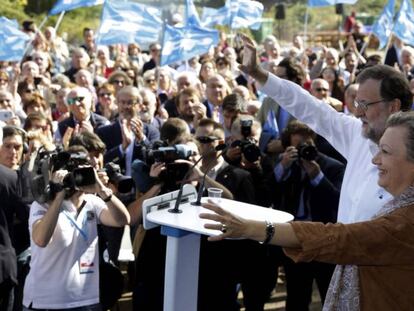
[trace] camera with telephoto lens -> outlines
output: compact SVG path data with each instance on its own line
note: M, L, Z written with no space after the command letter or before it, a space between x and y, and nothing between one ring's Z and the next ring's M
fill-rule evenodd
M89 159L87 154L82 152L75 153L71 153L56 150L51 152L40 150L31 169L28 170L33 174L31 181L32 187L32 193L36 201L40 203L44 203L48 200L53 199L55 194L50 178L50 170L52 173L58 170L66 170L70 172L63 178L62 187L66 189L68 193L72 193L79 187L94 185L96 181L94 168L89 165Z
M231 147L240 147L242 153L246 159L247 161L252 162L252 163L257 161L260 157L261 156L261 152L259 148L253 139L249 138L251 135L251 129L253 124L253 120L242 120L240 121L241 127L241 133L244 138L245 139L234 141L231 145Z
M302 143L297 147L298 153L298 160L303 159L308 161L312 161L316 159L318 154L318 152L317 148L313 145L308 144L306 143Z
M119 165L112 162L110 162L105 165L103 171L105 171L109 179L109 182L113 184L117 187L117 192L123 194L129 193L134 187L134 182L132 178L121 174L121 170Z

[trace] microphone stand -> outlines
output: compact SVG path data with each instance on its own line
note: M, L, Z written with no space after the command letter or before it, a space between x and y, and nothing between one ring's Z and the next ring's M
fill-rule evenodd
M191 167L186 174L181 182L180 188L178 193L177 198L175 202L174 208L167 210L171 213L176 213L174 214L182 213L182 210L179 209L179 205L180 205L183 192L183 189L185 181L186 181L190 174L197 165L207 154L205 156L201 156ZM218 150L223 150L220 148L223 148L222 145L218 145L215 149L212 150L212 152L216 152Z
M211 170L212 167L208 167L208 168L204 174L197 194L197 199L196 201L191 203L191 205L197 206L201 206L201 200L204 189L205 181L207 173ZM223 155L223 154L226 150L226 148L220 152L215 158L216 159L217 159Z

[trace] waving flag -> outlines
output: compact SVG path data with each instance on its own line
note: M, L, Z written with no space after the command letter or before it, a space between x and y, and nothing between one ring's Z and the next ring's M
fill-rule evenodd
M395 4L395 0L389 0L378 19L373 26L372 32L378 39L380 43L379 45L379 49L383 49L387 43L391 34L393 26L394 8Z
M27 42L30 40L30 37L26 34L18 29L18 25L16 21L8 19L4 17L0 17L0 40L1 44L0 53L0 61L19 61L23 58Z
M186 0L185 14L186 16L186 24L189 25L201 26L200 22L198 14L195 6L193 2L193 0Z
M246 28L250 28L254 30L259 29L261 25L261 21L263 13L263 8L264 10L263 4L257 1L245 0L239 0L235 1L231 1L231 28L233 29Z
M205 7L203 8L202 17L202 24L204 27L211 28L215 26L216 25L230 25L230 18L231 16L229 8L226 6L224 6L218 9L217 9Z
M203 8L202 21L203 27L212 27L215 25L227 25L233 29L244 28L249 28L256 29L260 28L263 11L263 6L259 1L243 0L227 0L225 6L218 9L208 8Z
M211 46L218 44L219 38L218 31L198 27L190 24L183 27L173 27L166 24L163 41L163 46L161 54L161 66L167 65L179 61L184 61L207 52Z
M358 1L356 0L308 0L308 7L315 7L330 6L338 4L354 4Z
M103 8L100 28L97 33L97 38L96 43L101 45L122 44L136 43L143 44L151 43L159 41L159 35L162 30L161 11L156 8L130 2L106 1Z
M97 5L105 3L104 2L104 0L58 0L54 6L49 13L49 15L53 15L61 13L63 11L68 11L76 9L82 7L88 7Z
M410 0L403 0L401 4L400 9L395 20L393 31L396 36L402 40L406 44L414 45L414 11Z

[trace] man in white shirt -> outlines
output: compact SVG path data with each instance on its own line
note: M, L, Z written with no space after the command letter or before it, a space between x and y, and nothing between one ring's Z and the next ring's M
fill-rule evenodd
M305 123L331 143L348 161L342 186L338 214L338 222L351 223L367 220L373 217L382 205L390 199L391 195L377 185L378 172L376 167L370 161L376 152L379 139L383 133L386 120L391 114L401 110L410 110L412 99L408 83L401 73L388 66L378 65L365 69L358 77L359 88L357 94L355 103L356 109L355 118L339 113L329 106L312 96L305 90L295 84L277 77L260 68L257 63L256 49L252 40L244 36L244 56L242 70L252 76L262 86L261 90L276 101L285 109L299 120Z

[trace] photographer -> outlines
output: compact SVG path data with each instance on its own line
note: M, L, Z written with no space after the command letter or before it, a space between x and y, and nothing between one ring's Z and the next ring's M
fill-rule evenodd
M290 122L281 136L282 144L285 148L285 152L280 157L280 162L275 166L274 173L277 184L274 204L278 209L293 214L296 220L323 222L336 222L340 190L344 172L344 164L317 151L314 142L316 135L308 126L296 120ZM295 263L284 254L279 247L273 247L274 262L283 262L285 269L287 284L287 301L286 306L287 310L303 310L308 309L311 298L313 280L316 279L322 303L324 301L327 289L334 269L333 265L316 262L302 263Z
M97 243L97 224L101 223L109 226L119 227L129 223L130 217L125 207L100 180L94 170L94 184L91 177L80 176L86 180L83 186L68 185L68 179L78 180L80 175L75 177L75 169L80 167L87 168L89 164L86 154L74 153L69 149L70 158L63 160L63 153L53 156L49 163L49 174L52 174L49 197L45 203L34 202L31 207L29 221L32 255L31 269L26 280L23 303L26 310L39 309L62 309L67 310L83 308L89 310L100 310L99 301L99 278L98 271L99 267Z

